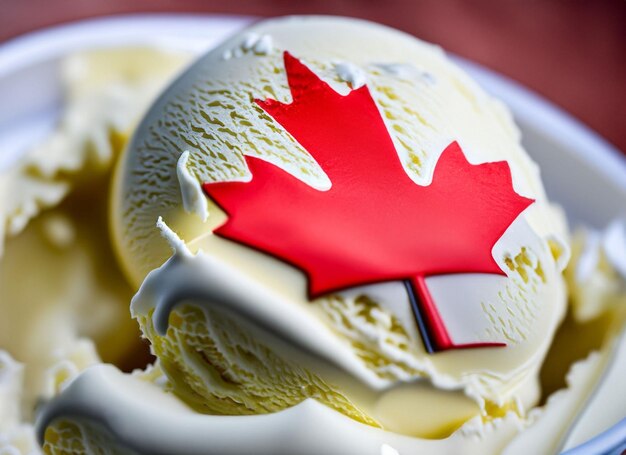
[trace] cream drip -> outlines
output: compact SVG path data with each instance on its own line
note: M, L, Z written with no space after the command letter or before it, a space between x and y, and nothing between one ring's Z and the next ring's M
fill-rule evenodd
M167 331L170 312L181 302L191 300L196 304L220 308L252 321L305 350L330 360L346 369L374 388L382 388L389 384L383 381L354 359L349 348L332 335L328 327L309 314L301 311L294 305L239 272L217 258L202 252L192 255L182 241L160 218L157 225L170 244L175 253L163 266L149 273L138 292L133 298L131 304L131 314L135 317L139 314L148 314L153 307L153 324L159 334L164 335ZM325 343L320 343L320 339L324 339Z
M244 37L243 41L239 46L232 49L227 49L223 51L221 55L223 60L229 60L232 58L240 58L249 53L262 56L268 55L272 53L274 49L274 45L272 37L267 34L248 33Z
M306 455L325 453L331 454L378 455L382 453L416 453L433 454L448 450L470 454L492 453L516 433L519 423L512 415L490 427L485 427L482 440L465 437L459 432L444 440L423 440L391 433L359 423L310 399L286 410L270 414L245 416L215 416L199 414L184 406L179 400L150 383L121 373L110 365L98 365L87 370L69 386L65 393L48 404L37 420L37 435L42 442L46 427L56 419L63 417L100 423L110 430L119 442L138 453L165 454L169 453L219 455L250 453L261 455L299 454Z
M257 54L262 55L266 55L270 54L273 50L273 41L270 35L262 35L258 41L254 44L253 51Z
M346 82L350 85L352 89L357 89L365 85L367 81L365 73L362 69L355 65L349 62L339 62L334 64L334 68L338 76L342 81Z
M367 455L464 453L470 455L503 453L510 455L556 453L563 448L564 440L574 420L573 416L586 407L591 393L610 359L612 350L604 350L574 364L568 374L568 388L555 393L543 408L533 410L525 421L512 412L483 425L477 417L445 439L431 440L408 437L361 424L311 399L285 410L269 414L245 416L216 416L199 414L188 408L179 400L156 385L132 375L123 374L110 365L97 365L86 370L68 386L63 394L49 402L38 417L36 427L39 440L43 442L44 430L58 418L72 419L78 422L91 421L104 425L121 444L139 453L162 454L169 453L219 455L249 453L273 455L289 454L316 455L321 453Z
M188 167L188 163L190 152L185 150L181 155L177 162L176 171L181 193L184 208L187 213L195 213L203 222L206 221L209 215L206 196L204 194L200 185L198 178L191 173Z
M185 244L185 243L164 221L161 216L156 221L156 226L160 231L162 236L167 242L175 255L179 255L185 257L190 257L191 253Z

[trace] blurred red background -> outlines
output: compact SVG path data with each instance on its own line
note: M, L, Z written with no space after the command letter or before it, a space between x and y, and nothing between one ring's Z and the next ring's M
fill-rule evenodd
M139 12L193 12L239 14L262 16L293 14L332 14L359 17L383 23L441 45L446 49L496 70L526 85L562 107L590 126L623 151L626 151L626 125L624 113L626 102L626 0L388 0L328 0L295 2L290 0L6 0L0 0L0 41L43 27L84 18L112 14Z

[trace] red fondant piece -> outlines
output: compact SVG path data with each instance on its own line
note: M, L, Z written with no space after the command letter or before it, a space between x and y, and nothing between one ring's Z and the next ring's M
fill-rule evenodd
M299 268L308 275L309 296L313 298L330 292L365 284L396 280L411 280L434 350L468 347L453 343L425 284L425 276L458 273L483 273L504 274L492 257L492 247L518 215L534 201L514 193L509 166L505 161L473 165L467 161L459 145L454 141L443 152L436 166L432 184L420 187L411 180L403 168L379 111L366 85L343 96L335 91L298 60L286 52L284 60L293 102L286 104L273 100L255 102L276 120L309 152L329 177L333 187L327 191L317 190L272 164L250 156L245 157L252 178L251 182L229 182L205 183L203 189L228 215L227 221L215 230L216 234L270 254Z

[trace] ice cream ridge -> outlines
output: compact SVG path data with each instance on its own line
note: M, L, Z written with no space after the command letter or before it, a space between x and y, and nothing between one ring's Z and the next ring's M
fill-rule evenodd
M537 168L521 146L519 133L504 106L487 95L436 47L389 28L361 21L326 17L294 17L263 21L236 35L201 58L162 94L139 126L118 165L112 190L111 229L121 265L138 290L130 309L158 360L152 369L136 377L103 365L86 371L43 411L38 427L47 452L59 454L80 431L98 435L90 438L124 453L405 453L397 447L422 453L498 453L512 433L496 438L481 435L492 420L513 414L522 418L539 400L538 372L567 306L562 271L568 260L565 222L547 200ZM341 437L331 436L330 425L342 429Z

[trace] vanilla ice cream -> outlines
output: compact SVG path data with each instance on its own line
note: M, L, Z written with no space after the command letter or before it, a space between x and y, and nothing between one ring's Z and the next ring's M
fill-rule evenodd
M181 253L147 278L131 307L177 393L201 412L236 415L275 412L311 397L359 421L412 436L445 437L474 415L488 420L511 409L521 414L538 401L537 372L566 306L561 272L567 260L564 222L547 201L536 167L519 144L519 134L504 106L489 97L446 58L440 49L395 31L365 22L332 18L291 18L263 22L232 38L202 58L159 99L137 131L117 171L113 197L112 227L119 254L131 279L138 285L148 271L161 265L170 254L154 225L158 216L188 244L191 254ZM258 157L277 166L321 192L333 185L323 168L290 133L255 104L254 99L291 102L284 64L286 50L341 96L366 86L375 102L397 153L388 160L398 160L415 185L430 185L442 150L456 140L471 164L507 161L515 193L536 201L519 216L493 247L492 255L503 275L476 274L440 275L425 281L456 344L499 342L507 347L449 351L432 355L425 351L402 282L386 282L347 289L310 301L306 294L307 278L302 271L271 256L211 234L227 217L202 191L202 183L245 179L248 171L242 155ZM269 217L281 207L267 207Z
M0 378L0 453L34 454L37 447L32 428L36 407L41 401L49 399L85 367L104 361L128 368L139 365L147 356L136 325L128 316L128 303L134 291L116 265L108 237L107 208L110 172L127 137L159 91L188 60L188 55L143 48L123 48L77 52L64 57L58 66L65 98L56 129L40 143L23 153L18 161L0 171Z
M128 375L107 364L86 369L41 410L37 430L46 453L99 450L110 453L261 454L380 454L431 453L504 454L553 453L590 437L575 419L600 422L601 405L619 389L620 370L611 360L625 356L624 311L606 299L595 305L590 296L579 293L560 330L556 332L568 310L563 272L569 258L567 227L560 212L547 201L537 168L520 145L519 133L506 109L480 89L437 48L396 31L367 22L331 17L293 17L264 21L232 37L200 59L162 94L135 132L117 168L112 188L110 222L117 254L130 282L139 289L130 308L158 360L151 368ZM235 215L210 197L213 186L237 181L242 186L259 179L258 161L287 174L312 194L330 192L335 184L331 160L321 160L315 150L268 107L295 103L295 91L306 93L314 85L340 104L354 93L370 99L376 108L370 122L353 132L365 146L378 120L388 135L394 152L370 166L381 173L396 162L415 188L435 188L452 144L464 167L455 177L458 181L477 168L490 171L494 181L508 181L510 194L527 202L486 252L501 273L435 273L423 279L450 342L445 348L429 346L406 276L369 282L311 296L311 276L303 269L260 247L213 233ZM622 297L621 260L612 253L586 263L576 249L574 268L610 277L611 302ZM607 319L605 340L571 342L592 312ZM329 110L324 121L342 134L346 119ZM268 222L273 222L288 204L264 207ZM556 365L554 385L545 379L547 363ZM542 397L539 380L560 391ZM371 216L374 223L391 209L383 204ZM308 77L306 85L287 69L288 64ZM451 242L463 241L465 225L459 225ZM608 233L613 242L624 242L613 227ZM305 228L313 232L323 221L313 219ZM431 214L411 212L409 204L407 219ZM374 243L362 245L365 253L376 250ZM389 200L388 206L405 203L400 197ZM588 405L593 391L601 404ZM498 205L501 200L489 193L488 202ZM406 237L407 249L420 238ZM260 194L278 183L270 179ZM574 351L573 359L560 353Z

